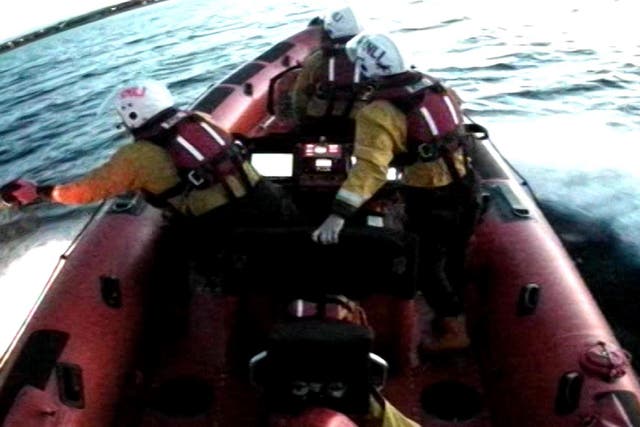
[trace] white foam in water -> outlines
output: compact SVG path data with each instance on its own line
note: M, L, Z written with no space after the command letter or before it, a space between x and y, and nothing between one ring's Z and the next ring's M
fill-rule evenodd
M637 166L637 160L640 156L640 147L632 131L607 126L603 113L588 114L582 113L578 118L568 115L542 117L487 123L492 139L506 158L512 163L527 180L539 198L558 205L579 209L594 218L606 220L623 240L633 244L640 254L640 171Z
M28 317L31 310L46 286L49 278L60 257L69 246L70 240L49 240L44 243L29 247L20 255L12 254L16 257L6 265L0 272L0 368L3 362L2 356L9 347L17 333L21 330L23 323ZM30 245L34 242L24 242Z

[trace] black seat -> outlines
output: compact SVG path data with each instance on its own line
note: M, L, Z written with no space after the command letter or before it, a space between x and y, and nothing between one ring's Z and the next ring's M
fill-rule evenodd
M293 322L278 325L272 332L267 343L267 350L254 357L251 362L251 373L252 381L261 388L270 411L282 413L295 413L307 407L317 406L330 408L342 412L352 414L364 413L368 412L370 392L375 385L375 367L370 358L370 351L373 337L371 332L367 327L341 322L330 322L318 319L301 319Z
M314 298L329 294L341 294L353 299L362 299L374 293L379 293L409 299L414 297L416 291L417 239L412 235L394 230L373 227L345 228L340 237L340 243L335 245L323 245L313 242L311 238L312 229L307 227L243 229L235 231L228 254L228 292L250 292L292 298Z

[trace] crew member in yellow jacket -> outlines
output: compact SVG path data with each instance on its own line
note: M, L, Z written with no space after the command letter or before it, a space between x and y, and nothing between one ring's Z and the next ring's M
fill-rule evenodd
M352 40L346 48L354 55L355 69L370 85L366 96L369 103L356 113L354 152L357 161L336 196L331 214L312 235L313 239L323 244L336 243L346 220L385 184L389 165L393 159L403 159L403 190L407 220L407 229L416 233L420 239L420 289L437 316L434 323L435 340L422 343L423 350L432 351L463 349L469 345L459 294L464 283L462 276L466 245L473 231L478 210L475 176L465 149L466 137L464 133L463 118L458 98L455 93L433 78L405 67L404 61L396 46L387 36L380 34L369 34Z
M353 123L350 116L355 102L353 87L353 64L345 52L345 44L363 29L352 7L347 6L326 12L321 23L321 47L306 58L293 86L292 96L293 115L302 132L306 134L315 134L322 133L325 137L328 131L341 134L348 130L352 133Z
M71 205L91 203L131 191L140 191L149 202L172 212L178 217L200 225L215 217L225 218L223 228L228 228L228 221L272 224L286 219L294 210L279 188L262 178L249 162L244 158L240 144L227 132L216 125L206 114L179 110L174 106L175 102L166 86L156 81L145 81L120 89L115 96L115 107L123 123L133 136L135 141L120 147L107 162L75 181L67 184L36 186L28 181L16 180L0 189L1 200L6 204L20 206L41 198L54 202Z
M158 258L167 256L167 273L162 276L165 289L171 288L184 297L187 287L181 286L187 276L188 261L193 260L198 271L208 277L215 271L214 255L232 235L232 231L239 226L282 226L295 217L295 207L281 188L262 178L244 157L241 149L229 133L220 128L205 114L178 110L167 87L157 81L147 81L121 88L115 96L116 109L123 123L136 140L120 147L107 162L76 181L64 184L38 186L25 180L16 180L0 189L0 199L6 204L20 206L42 199L68 205L85 204L109 198L127 192L141 192L150 203L165 210L168 227L162 236L168 244L160 245L165 251L157 253Z

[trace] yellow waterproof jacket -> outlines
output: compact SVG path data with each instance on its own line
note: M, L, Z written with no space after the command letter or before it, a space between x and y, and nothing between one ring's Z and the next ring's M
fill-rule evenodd
M120 147L107 162L77 181L62 185L56 185L51 192L50 200L64 204L84 204L101 200L131 191L142 191L157 195L177 185L180 181L176 168L168 152L159 146L147 141L140 140ZM220 183L208 188L191 191L187 194L180 194L168 200L170 205L183 214L198 216L227 203L231 197ZM240 176L227 176L227 181L235 197L241 197L248 193ZM260 176L250 163L244 161L243 166L250 183L254 185L260 180Z
M384 412L382 418L382 422L381 427L419 427L419 424L406 417L396 408L387 401L385 404Z
M345 204L356 210L386 183L389 165L394 156L407 152L407 124L406 115L399 109L391 103L385 100L376 100L360 109L355 115L356 127L356 134L354 144L354 155L357 161L338 192L336 200ZM404 168L403 177L403 183L409 186L427 188L436 188L450 184L453 180L444 160L440 158L430 162L418 162ZM465 154L461 148L454 152L454 163L461 177L467 173Z
M371 409L366 420L364 420L362 427L419 427L419 424L408 418L404 415L387 400L382 398L382 396L378 395L371 398Z

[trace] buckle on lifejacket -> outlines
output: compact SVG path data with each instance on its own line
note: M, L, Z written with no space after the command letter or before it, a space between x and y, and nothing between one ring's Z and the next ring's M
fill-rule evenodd
M333 82L319 82L316 86L313 94L316 98L320 100L325 101L330 98L331 94L334 90L334 86Z
M356 99L363 102L367 102L371 100L376 91L376 86L368 82L363 83L357 83L353 86L355 87Z
M430 162L436 160L439 156L439 148L437 144L432 142L428 143L424 143L420 144L417 148L418 156L420 160L426 162Z
M192 170L188 173L187 177L190 182L196 187L198 187L205 183L205 179L200 176L196 170Z

